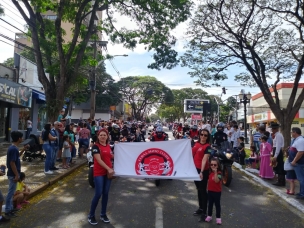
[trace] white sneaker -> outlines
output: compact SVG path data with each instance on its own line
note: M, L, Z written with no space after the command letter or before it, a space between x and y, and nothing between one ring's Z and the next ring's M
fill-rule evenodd
M53 174L53 171L49 170L50 171L45 172L47 171L44 171L45 174Z

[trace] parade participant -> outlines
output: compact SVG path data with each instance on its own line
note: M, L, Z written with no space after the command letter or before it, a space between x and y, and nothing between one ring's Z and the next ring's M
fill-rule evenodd
M224 129L224 125L223 123L219 123L217 126L217 131L214 135L213 141L213 145L215 143L220 147L222 143L223 142L228 140L228 138L227 133L226 135L223 131Z
M276 183L272 184L278 186L285 186L285 175L286 173L284 169L283 150L282 150L284 146L284 139L283 135L279 132L279 124L275 123L272 123L270 127L275 135L275 139L274 140L275 144L273 146L273 157L272 159L273 163L277 163L277 164L274 168L274 172L278 175L278 179ZM269 139L268 137L267 141Z
M272 146L267 141L268 137L264 135L264 136L261 137L260 154L260 159L261 159L260 163L260 167L259 176L262 178L272 179L274 176L272 168L269 164L270 164L271 159L270 159L272 152Z
M112 141L114 142L117 141L119 142L120 138L120 129L118 125L117 124L113 124L112 127L112 131L110 132L111 140Z
M112 181L110 177L114 175L114 171L112 167L112 163L113 155L111 151L111 148L109 144L109 136L107 130L101 129L97 134L97 139L96 143L92 147L92 153L94 157L94 167L93 171L94 175L95 190L95 194L92 200L91 205L90 211L88 217L88 222L92 225L97 225L98 223L95 218L95 211L99 201L102 195L100 219L104 222L107 223L111 222L108 218L106 213L109 193L111 182Z
M155 131L152 135L150 141L167 141L168 139L168 138L167 134L164 133L162 127L158 126Z
M198 137L198 132L199 134L198 127L197 125L193 125L191 128L191 130L189 132L190 139L191 137L192 139L196 137Z
M210 222L212 219L213 204L215 204L216 210L216 224L220 225L222 224L221 217L221 207L220 203L222 187L221 179L222 179L220 164L218 159L216 158L212 158L210 162L210 173L208 183L208 215L205 220L206 222Z
M298 180L300 184L300 192L296 194L296 198L299 199L304 199L304 155L303 157L304 151L304 139L301 135L301 129L296 127L292 128L292 137L295 139L292 145L289 150L289 161L294 168Z
M209 131L205 129L204 129L199 132L199 141L195 143L194 147L192 149L192 153L194 161L195 166L200 176L201 181L194 181L195 184L197 189L198 201L199 205L199 209L192 214L196 216L201 214L201 218L200 221L205 221L207 210L207 186L209 174L209 169L208 160L210 156L211 152L211 148L209 142L210 142L210 138L211 136Z
M183 131L185 133L190 131L190 129L189 124L187 122L184 124Z

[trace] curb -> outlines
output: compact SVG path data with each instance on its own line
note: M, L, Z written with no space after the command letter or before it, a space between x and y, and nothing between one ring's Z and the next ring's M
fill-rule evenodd
M47 182L42 184L38 187L33 190L30 194L28 198L30 199L31 198L37 195L49 187L54 184L58 181L64 178L69 175L77 169L88 163L86 162L88 161L84 160L67 171L56 176Z
M254 181L263 186L266 187L271 190L271 191L282 199L289 204L300 211L300 212L304 213L304 205L300 204L296 199L292 198L290 198L284 194L281 194L283 193L277 191L277 188L264 181L260 178L253 174L243 169L241 165L237 163L234 162L233 165L236 168L247 175L251 177Z

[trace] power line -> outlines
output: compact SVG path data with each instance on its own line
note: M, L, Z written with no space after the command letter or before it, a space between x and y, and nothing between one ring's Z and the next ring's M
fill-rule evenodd
M7 8L6 9L7 5L6 7L4 5L3 7L4 9L10 11L11 12L16 16L22 19L23 20L25 19L20 16L15 13L17 12L14 12L11 10ZM18 13L20 13L19 10ZM15 10L17 11L16 8Z
M1 25L0 26L1 27L15 34L16 32L9 29Z
M13 27L24 34L28 36L28 34L27 34L23 31L18 28L5 20L1 18L0 19L1 20Z

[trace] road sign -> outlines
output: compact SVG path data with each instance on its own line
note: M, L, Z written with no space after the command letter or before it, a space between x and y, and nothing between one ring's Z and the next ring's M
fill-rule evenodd
M204 104L206 104L210 102L209 100L193 99L185 99L184 102L184 112L189 113L204 113ZM205 111L206 113L206 110Z

